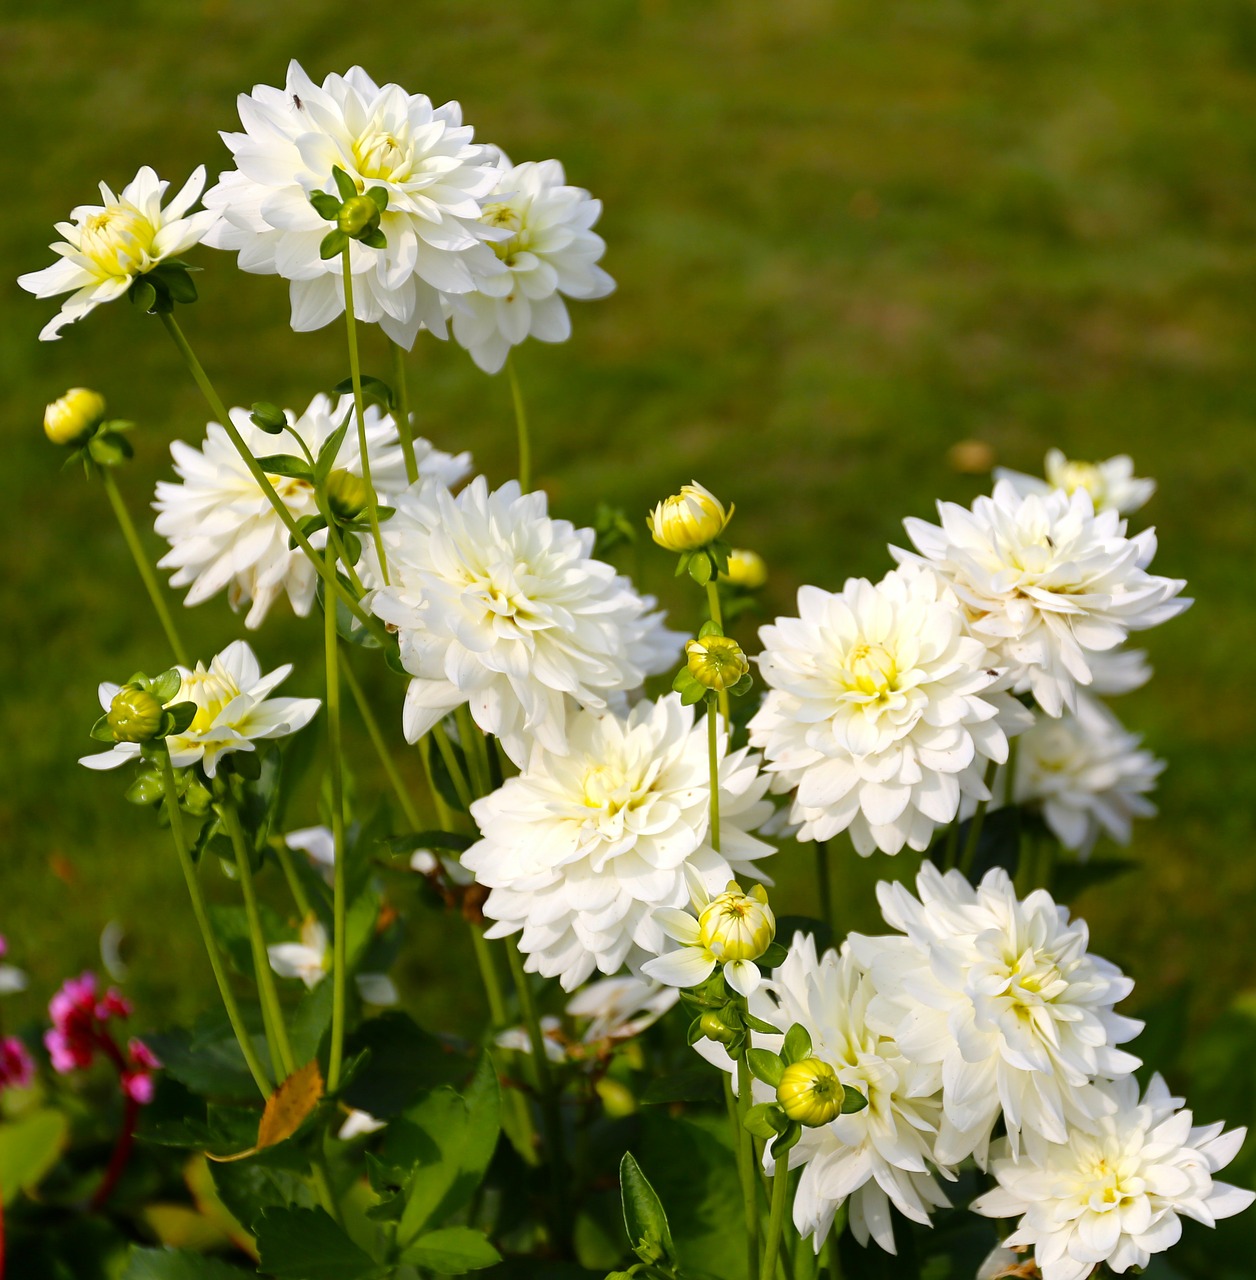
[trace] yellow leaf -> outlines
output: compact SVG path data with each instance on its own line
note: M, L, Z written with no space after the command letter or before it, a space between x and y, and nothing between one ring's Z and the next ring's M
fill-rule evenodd
M257 1145L259 1150L275 1145L292 1136L318 1105L324 1094L324 1081L317 1061L313 1060L282 1082L267 1101L259 1126Z

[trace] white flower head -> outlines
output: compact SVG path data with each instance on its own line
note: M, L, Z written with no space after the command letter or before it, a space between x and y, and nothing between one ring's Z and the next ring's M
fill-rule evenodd
M206 244L239 252L240 269L289 279L294 330L318 329L344 312L341 255L323 260L318 249L332 225L321 218L308 199L313 191L335 193L333 168L342 169L362 191L383 186L389 197L379 225L388 247L376 250L353 241L350 246L355 315L361 321L380 324L389 337L409 349L422 325L443 337L446 331L440 294L462 294L507 270L486 244L505 235L480 223L480 201L492 191L498 175L485 148L473 143L473 129L463 126L458 103L435 107L425 95L412 95L396 84L377 85L359 66L315 84L295 61L290 64L284 89L261 85L237 100L245 132L222 134L237 163L205 195L206 206L222 214Z
M798 593L799 615L761 628L760 671L770 691L750 724L750 742L763 750L779 791L797 788L790 819L801 824L801 840L824 840L847 828L860 854L927 848L935 828L955 818L962 796L988 797L982 778L987 761L1006 761L1009 735L1030 722L1010 696L994 691L998 678L985 645L965 632L965 617L953 591L931 570L912 565L891 572L878 584L850 579L840 594L804 586Z
M562 1064L568 1061L567 1042L561 1019L554 1015L545 1015L540 1020L544 1053L547 1060L555 1064ZM499 1047L517 1052L531 1053L533 1048L530 1033L526 1027L520 1025L503 1029L494 1036L494 1043Z
M1095 512L1089 493L1079 488L1071 496L1060 490L1022 497L1006 479L996 485L992 497L978 497L971 510L949 503L939 502L940 527L910 517L903 523L920 556L891 547L900 563L924 560L945 576L969 615L971 632L988 645L1014 682L1015 692L1030 691L1047 714L1058 717L1063 707L1074 708L1078 689L1094 682L1087 656L1115 649L1134 631L1156 626L1186 609L1192 601L1178 596L1185 583L1146 572L1157 546L1153 529L1127 539L1125 523L1114 510Z
M1232 1161L1246 1136L1242 1128L1223 1133L1223 1123L1192 1128L1192 1115L1155 1074L1140 1102L1135 1078L1094 1085L1110 1104L1094 1132L1073 1130L1039 1152L995 1158L992 1169L1000 1185L976 1199L972 1209L989 1217L1021 1216L1006 1245L1031 1248L1044 1280L1084 1280L1099 1263L1118 1274L1148 1265L1151 1255L1171 1247L1181 1236L1183 1215L1209 1226L1249 1208L1256 1194L1214 1180L1213 1175Z
M937 1145L939 1159L954 1164L973 1152L984 1167L991 1132L1001 1113L1014 1146L1033 1140L1062 1141L1071 1127L1092 1127L1107 1106L1104 1097L1089 1086L1095 1078L1125 1076L1140 1062L1115 1046L1134 1037L1143 1025L1113 1011L1134 985L1114 965L1087 952L1088 929L1041 889L1019 900L1005 871L995 867L974 889L957 870L944 875L927 862L917 878L918 899L901 884L879 883L877 893L886 922L908 936L901 938L851 938L857 954L869 967L880 993L870 1013L913 1060L941 1067L943 1119Z
M1089 493L1096 511L1111 510L1125 516L1141 508L1155 492L1156 486L1154 480L1135 477L1132 459L1126 455L1119 455L1097 463L1069 460L1061 450L1053 448L1047 452L1044 468L1046 480L1002 468L994 468L995 480L1007 480L1022 497L1032 493L1044 494L1057 489L1070 495L1080 489Z
M848 1201L850 1227L861 1245L871 1237L884 1250L895 1253L890 1204L913 1221L928 1225L931 1209L949 1204L930 1165L948 1179L954 1176L934 1156L934 1136L940 1123L940 1067L917 1062L869 1018L869 1005L877 992L872 977L857 962L848 946L818 955L812 935L795 934L784 962L749 998L750 1013L782 1029L801 1023L811 1037L812 1055L832 1067L844 1088L862 1093L869 1105L856 1113L841 1114L825 1125L804 1128L798 1144L789 1151L789 1167L804 1167L794 1200L793 1221L800 1235L810 1235L818 1255L840 1206ZM723 1047L705 1039L696 1046L703 1056L728 1071L734 1066ZM784 1036L754 1033L754 1045L779 1053ZM756 1080L756 1102L776 1101L776 1089ZM765 1165L771 1172L775 1164L765 1152Z
M401 660L412 678L406 697L403 728L412 743L458 706L466 703L477 726L499 738L508 756L522 768L534 743L549 753L566 751L565 722L573 705L601 711L611 699L639 687L647 675L666 670L675 659L681 637L665 630L650 598L643 598L611 566L591 558L594 533L548 517L544 492L522 494L515 480L492 492L479 476L455 498L444 486L424 484L401 495L383 533L392 583L371 596L371 610L399 631Z
M624 1041L640 1035L673 1007L680 997L677 988L631 975L620 975L591 982L575 993L565 1006L565 1012L583 1026L580 1040L586 1045Z
M299 942L268 944L267 950L270 967L278 976L301 980L308 989L314 989L329 973L332 966L332 949L326 927L312 913L302 922ZM390 978L384 973L359 973L354 974L355 985L359 996L365 1003L381 1007L390 1006L398 1002L398 993ZM359 1132L371 1132L368 1128Z
M359 1137L370 1135L386 1127L387 1121L379 1119L368 1112L358 1109L350 1109L337 1134L338 1141L347 1142Z
M172 545L158 567L173 570L172 586L191 586L185 604L198 605L226 588L233 610L247 606L246 627L259 628L275 599L285 593L298 617L308 615L315 596L317 571L302 550L290 548L288 530L249 471L221 424L211 422L199 450L177 440L170 446L180 483L158 482L155 529ZM270 437L251 421L248 409L231 409L231 421L255 456L298 451L289 436L296 434L316 458L323 443L341 426L352 407L351 396L336 401L319 394L299 417L288 410L289 433ZM372 404L364 414L372 481L380 501L385 503L408 486L396 423ZM448 485L458 484L470 471L469 454L450 456L420 438L414 442L420 476ZM302 478L271 474L270 481L296 520L318 513L313 486ZM336 455L335 467L361 477L362 463L357 428L351 424ZM317 548L325 544L326 532L317 533L310 539Z
M614 289L614 280L596 264L604 252L606 243L590 229L601 214L601 202L591 198L587 191L566 184L562 164L556 160L513 164L499 151L497 187L486 197L480 221L509 235L509 239L491 242L491 248L506 270L481 279L475 291L449 295L454 335L480 368L492 374L501 369L511 348L531 336L546 342L563 342L570 336L571 326L563 295L584 300L605 296Z
M163 209L160 205L168 186L150 167L144 166L118 196L104 183L99 184L103 205L83 205L71 210L71 221L55 224L62 240L50 246L60 260L47 268L18 277L19 286L41 298L72 292L57 314L38 335L45 341L57 339L63 327L85 316L98 305L122 296L135 279L205 239L218 215L209 210L187 215L206 183L204 166L198 167L178 194Z
M664 932L653 913L660 907L678 907L690 901L686 867L712 889L722 888L734 874L753 873L754 863L774 851L750 833L772 808L763 797L769 781L757 771L757 757L742 749L726 755L726 742L719 744L721 853L709 841L709 782L706 729L674 693L656 702L640 702L626 718L584 711L572 714L563 755L538 746L524 772L471 806L482 837L461 859L490 892L482 910L494 922L489 938L518 933L528 970L559 978L565 991L574 990L596 969L611 975L626 963L634 965L664 949Z
M199 662L194 670L178 667L182 679L179 692L171 702L194 702L198 710L188 729L165 740L175 769L200 763L208 777L214 778L220 757L233 751L255 751L254 741L283 737L302 729L319 710L319 698L272 698L269 694L293 671L288 663L263 677L256 655L245 641L235 641L213 658L208 668ZM118 742L108 751L79 759L81 764L96 770L115 768L141 755L139 742ZM102 706L107 712L121 686L102 682L97 691Z
M1140 737L1125 730L1113 713L1101 703L1083 695L1078 697L1076 714L1065 713L1058 719L1041 716L1021 738L1017 756L1014 795L1015 802L1039 806L1045 823L1065 847L1087 857L1101 833L1123 844L1129 843L1133 817L1153 816L1157 810L1148 797L1165 765L1142 746Z
M1090 653L1087 658L1093 678L1088 692L1099 697L1118 696L1135 690L1147 684L1153 674L1146 651L1121 647L1113 650Z

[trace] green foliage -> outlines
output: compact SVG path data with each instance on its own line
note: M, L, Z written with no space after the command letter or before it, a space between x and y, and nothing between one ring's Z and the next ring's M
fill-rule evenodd
M263 1212L255 1227L262 1269L277 1280L370 1280L385 1273L321 1208L271 1208Z
M246 1273L222 1261L182 1249L145 1248L136 1246L132 1250L119 1280L237 1280Z
M648 1265L663 1263L671 1267L676 1262L675 1249L666 1213L658 1196L630 1152L625 1152L620 1165L620 1184L625 1228L632 1248L640 1260Z
M0 1124L0 1202L7 1205L21 1192L31 1192L55 1164L65 1145L68 1134L68 1120L60 1111L46 1109L32 1112L18 1119Z
M501 1261L501 1256L480 1232L464 1226L457 1226L430 1231L420 1236L405 1247L400 1256L400 1260L442 1275L456 1276L490 1267Z

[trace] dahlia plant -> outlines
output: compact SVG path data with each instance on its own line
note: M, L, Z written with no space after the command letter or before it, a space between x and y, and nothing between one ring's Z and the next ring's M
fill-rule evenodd
M462 110L352 70L317 83L294 61L282 87L259 86L238 100L243 132L223 134L234 163L203 195L203 170L170 202L152 169L59 225L58 264L20 278L36 297L73 293L41 338L123 296L163 325L205 399L209 416L169 445L175 467L152 501L165 553L151 563L117 476L136 446L96 392L78 386L47 407L47 437L104 487L164 636L159 666L102 682L85 765L166 830L189 893L169 924L196 923L218 1000L192 1027L121 1037L133 1004L86 973L52 996L49 1029L0 1037L0 1260L21 1274L82 1275L58 1243L93 1214L95 1274L153 1280L336 1280L466 1274L788 1280L893 1275L1082 1278L1141 1267L1177 1241L1185 1217L1210 1225L1248 1207L1254 1194L1213 1179L1238 1154L1244 1132L1193 1121L1158 1074L1140 1089L1139 1022L1119 1010L1134 981L1098 954L1055 883L1102 879L1101 839L1127 842L1163 767L1101 701L1144 684L1151 670L1126 639L1183 611L1182 582L1151 572L1155 534L1125 525L1154 490L1125 457L1088 465L1051 452L1043 480L1008 472L970 508L940 502L938 526L913 518L885 576L801 587L795 614L761 626L756 654L746 617L768 572L760 555L725 541L736 508L695 481L579 529L531 485L529 433L514 348L570 336L568 302L607 294L598 203L555 160L511 162L462 123ZM175 313L197 299L183 251L230 249L241 270L286 278L295 331L345 320L348 378L333 368L301 412L262 401L228 410ZM483 372L507 370L516 414L517 478L492 489L456 441L414 436L405 357L423 330L444 339L448 327ZM168 588L191 610L222 592L252 632L288 605L322 643L319 697L277 696L294 662L267 673L243 638L210 655ZM416 1023L398 958L430 963L436 913L456 919L483 990L470 1039ZM609 557L642 527L696 592L676 629ZM883 934L836 933L830 869L852 857L879 858ZM790 916L772 883L813 845L811 910ZM343 750L346 695L366 729L387 794ZM388 380L361 372L371 325L391 359ZM4 964L0 996L27 984L21 969Z

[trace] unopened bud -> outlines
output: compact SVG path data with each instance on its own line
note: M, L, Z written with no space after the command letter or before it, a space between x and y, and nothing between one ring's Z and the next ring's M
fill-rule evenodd
M379 227L381 215L379 207L374 200L366 196L360 195L350 198L342 204L336 218L337 228L352 238L360 238Z
M786 1114L792 1120L809 1128L827 1125L841 1113L844 1089L832 1066L816 1056L785 1066L777 1091L777 1100Z
M680 553L696 550L718 538L733 516L734 506L726 511L720 500L695 481L682 487L681 492L658 504L646 520L655 542L669 550Z
M743 893L737 883L730 881L725 892L717 896L703 908L698 920L701 942L720 962L753 961L762 955L773 942L775 934L775 918L762 885L755 885L748 894Z
M692 676L708 689L719 691L731 689L749 672L749 661L735 640L726 636L710 635L703 638L689 641L686 646L687 666Z
M709 1012L702 1015L699 1024L701 1032L706 1038L719 1043L729 1044L736 1037L737 1033L720 1019L717 1014Z
M752 550L734 549L728 555L727 570L723 576L730 584L748 590L760 589L767 581L767 567L761 556Z
M63 396L46 406L44 417L44 430L49 440L56 444L65 445L75 444L85 438L103 418L106 411L106 402L99 393L85 388L70 388Z
M346 470L338 469L331 472L327 481L327 496L332 513L341 521L351 521L356 519L368 505L368 490L364 479Z
M163 719L163 708L161 702L149 691L134 687L124 687L113 698L106 720L117 742L140 743L148 741L155 737Z

